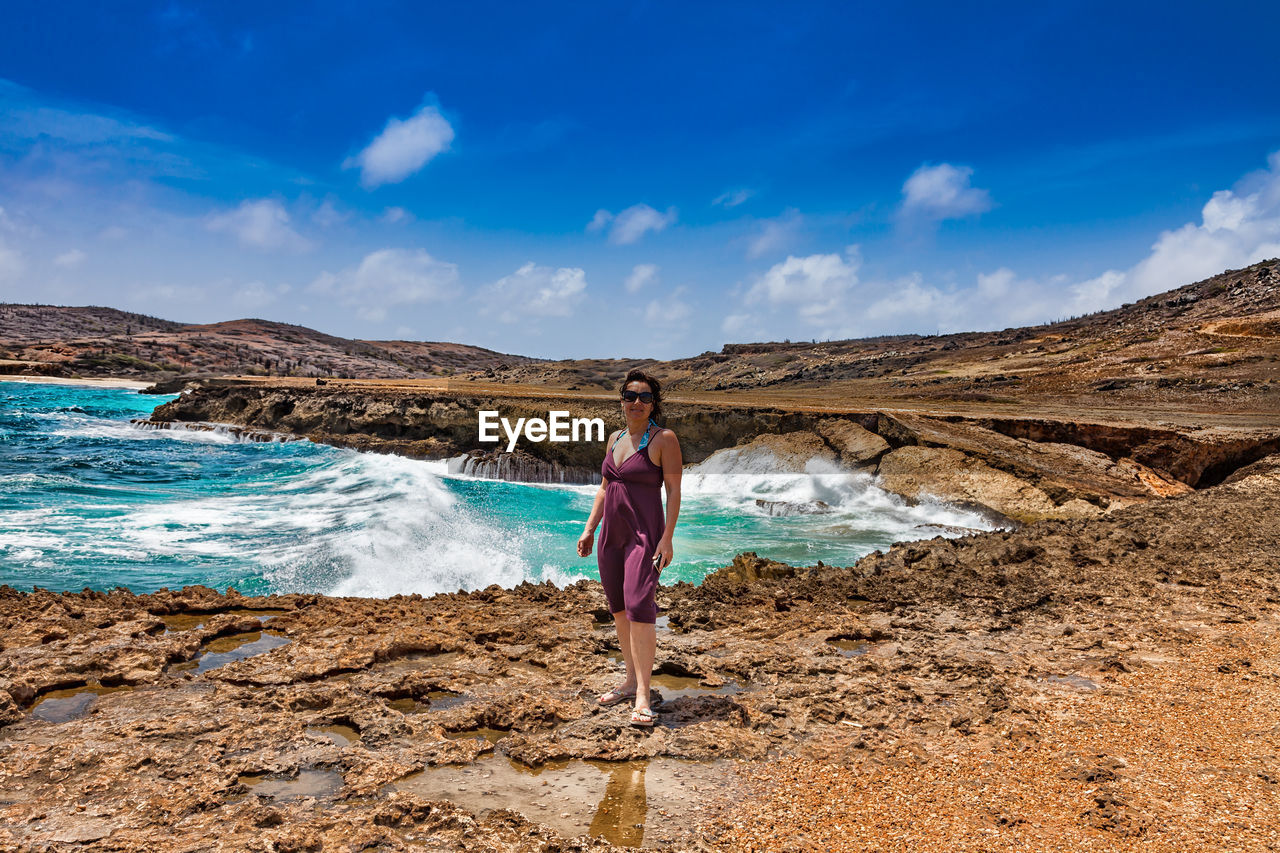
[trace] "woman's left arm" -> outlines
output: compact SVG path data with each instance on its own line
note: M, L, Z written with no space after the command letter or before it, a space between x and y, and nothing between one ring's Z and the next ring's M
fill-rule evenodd
M680 446L674 433L668 430L662 444L660 457L666 496L665 530L656 551L662 557L658 571L671 564L673 557L673 536L679 513L681 498L682 456Z

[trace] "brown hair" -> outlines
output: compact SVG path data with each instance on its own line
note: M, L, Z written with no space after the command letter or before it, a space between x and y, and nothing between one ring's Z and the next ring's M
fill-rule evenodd
M625 390L627 385L633 382L643 382L648 385L653 395L653 406L650 416L652 420L659 423L662 416L661 405L661 389L659 381L654 377L638 369L632 369L626 375L619 389L619 393Z

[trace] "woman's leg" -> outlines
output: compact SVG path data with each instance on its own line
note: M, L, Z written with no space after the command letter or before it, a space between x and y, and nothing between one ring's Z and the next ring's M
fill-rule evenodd
M652 551L638 542L626 554L624 566L624 598L627 606L623 616L629 621L629 680L633 671L636 687L636 710L650 708L650 681L656 654L656 619L657 615L656 596L659 575L652 562Z
M621 689L625 692L637 689L637 672L634 661L632 646L632 624L628 618L625 610L611 614L615 621L619 646L625 663L626 671L626 677ZM646 675L646 685L649 680Z
M654 623L630 622L630 638L631 656L628 667L633 666L635 672L636 694L635 709L650 709L650 681L656 653L656 627Z

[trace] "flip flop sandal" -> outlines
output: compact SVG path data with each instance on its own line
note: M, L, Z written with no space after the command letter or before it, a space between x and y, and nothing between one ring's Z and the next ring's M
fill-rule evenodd
M629 721L632 726L653 728L658 718L658 714L650 709L645 708L633 710Z
M598 697L597 701L600 706L609 706L617 704L628 699L634 699L636 692L625 692L617 687Z

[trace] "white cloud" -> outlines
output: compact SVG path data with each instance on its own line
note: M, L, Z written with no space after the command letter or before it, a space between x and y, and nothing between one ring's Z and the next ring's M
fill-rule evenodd
M781 217L763 221L759 232L748 242L747 257L753 259L784 249L793 243L803 223L803 216L796 210L792 208L785 211Z
M602 208L597 210L592 219L585 228L590 233L594 233L603 230L614 217L610 211Z
M963 303L965 298L927 284L917 272L892 281L870 283L864 289L857 317L845 318L846 328L835 333L841 337L873 333L868 330L884 330L887 334L911 329L926 332L968 330L967 320L955 325L955 318L964 315L970 306Z
M312 245L291 227L289 214L278 200L272 199L244 200L236 210L211 215L206 219L208 230L232 235L243 245L264 250L283 249L293 251L305 251Z
M232 303L239 308L249 311L256 311L278 302L280 298L288 294L292 288L287 284L281 284L273 288L269 287L261 282L252 282L237 289L233 294L231 298Z
M0 207L0 231L7 232L21 238L30 240L40 236L40 229L26 217L20 214L17 218L9 214L4 207Z
M725 208L732 208L742 204L755 195L755 190L746 188L741 188L734 190L726 191L712 201L712 206L721 206Z
M1160 234L1147 256L1126 270L1108 270L1083 281L1061 275L1025 278L1006 266L982 273L967 283L932 284L918 273L882 280L865 280L859 277L856 252L788 258L757 278L729 310L721 329L736 340L810 336L812 328L820 330L818 337L840 338L909 332L947 333L1031 325L1107 309L1280 255L1280 151L1268 157L1268 167L1245 177L1231 189L1215 192L1202 208L1200 223L1188 223Z
M1188 223L1160 235L1148 256L1127 271L1109 270L1094 278L1071 286L1067 313L1076 314L1116 307L1119 302L1132 301L1214 275L1228 269L1241 268L1265 259L1280 256L1280 150L1269 155L1267 168L1246 176L1231 189L1216 191L1202 209L1200 224Z
M861 262L857 246L848 246L844 256L836 254L817 254L805 257L790 256L784 261L776 264L756 280L745 296L745 304L752 305L763 302L773 308L794 307L798 317L810 323L828 325L843 314L845 300L852 288L858 284L857 272Z
M311 218L314 223L322 228L328 228L346 221L351 216L348 212L340 210L331 199L326 199L313 213Z
M384 130L358 154L344 161L344 168L358 167L361 171L361 183L368 190L389 183L398 183L418 171L433 158L448 149L455 136L454 129L436 106L428 104L422 107L408 119L390 118Z
M530 261L511 274L502 278L485 288L484 297L486 305L500 310L499 319L506 323L520 322L530 315L541 317L557 316L561 317L570 316L583 297L587 284L584 270L580 268L552 268L538 265Z
M734 313L725 317L721 325L722 332L738 341L742 341L751 338L761 338L765 336L757 317L750 313Z
M16 224L3 207L0 207L0 283L8 282L17 280L26 269L25 259L20 251L7 245L2 232L23 235L23 229Z
M660 233L677 220L677 211L673 206L663 213L644 203L640 203L627 208L616 215L605 209L598 209L585 229L589 232L599 232L608 227L609 232L608 241L615 245L627 245L636 243L648 232Z
M424 250L384 249L367 254L357 266L335 273L324 272L308 287L312 291L333 296L356 311L357 317L374 322L386 319L388 306L442 302L455 296L458 291L459 277L457 264L437 260Z
M8 81L0 81L0 97L11 102L12 106L6 113L5 132L21 139L34 140L45 138L57 139L76 145L89 145L108 142L143 140L164 142L173 141L174 136L143 124L128 116L116 117L81 112L33 103L34 91Z
M902 187L903 199L901 211L904 215L936 220L964 217L981 213L991 209L992 203L989 192L969 185L973 170L969 167L958 167L945 163L934 166L921 166L907 180Z
M611 243L622 245L632 244L638 241L649 231L660 232L676 221L676 208L669 208L664 214L645 204L638 204L624 210L615 218L610 231L609 239Z
M685 326L692 313L692 307L681 298L684 294L684 288L679 288L668 297L651 300L646 307L645 314L645 324L656 333L663 331L670 331L673 327L678 328Z
M78 249L72 249L56 256L53 260L54 265L68 269L72 269L81 265L87 256L86 253Z
M18 250L8 247L0 240L0 283L15 281L22 275L26 268L26 264L22 255Z
M1127 280L1126 274L1120 271L1108 270L1100 275L1082 282L1071 285L1069 291L1071 298L1067 303L1067 308L1064 313L1074 315L1089 313L1103 307L1116 307L1122 300L1116 295L1122 292Z
M658 266L654 264L640 264L635 266L625 281L625 288L628 293L637 293L647 285L657 281Z
M413 215L403 207L393 206L385 209L379 219L386 224L394 224L409 223L414 220Z

